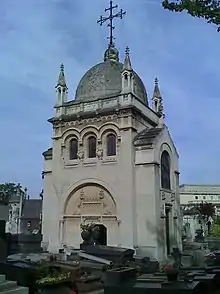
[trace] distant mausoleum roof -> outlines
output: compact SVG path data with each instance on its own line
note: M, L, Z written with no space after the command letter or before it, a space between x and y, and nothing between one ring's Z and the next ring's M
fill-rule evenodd
M39 219L42 211L42 199L25 199L23 203L22 215L21 218L26 219Z
M150 145L153 143L156 138L161 132L164 129L162 128L147 128L137 134L134 139L134 141L133 141L135 146Z

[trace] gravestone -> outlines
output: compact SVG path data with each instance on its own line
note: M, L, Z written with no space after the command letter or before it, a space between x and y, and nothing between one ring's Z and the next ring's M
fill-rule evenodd
M0 261L5 261L8 254L6 238L5 228L6 222L5 220L0 220Z
M120 265L118 264L122 265L126 262L131 261L133 261L134 257L134 250L125 248L111 246L99 245L89 245L81 247L86 253L98 257L111 261L115 264Z
M141 276L136 279L135 280L131 273L129 278L129 274L122 279L115 279L110 280L110 278L106 279L106 282L104 288L104 294L113 294L118 293L125 294L168 294L172 292L172 294L190 293L202 293L200 288L201 282L192 279L190 280L185 280L183 279L171 282L167 281L167 276L163 273L153 274L146 274ZM107 275L109 271L107 271L106 274Z
M8 237L9 249L9 255L20 253L38 253L42 251L41 247L42 235L40 234L36 235L30 234L8 234L7 239Z
M0 220L8 221L9 217L9 207L7 203L7 205L5 204L0 203Z

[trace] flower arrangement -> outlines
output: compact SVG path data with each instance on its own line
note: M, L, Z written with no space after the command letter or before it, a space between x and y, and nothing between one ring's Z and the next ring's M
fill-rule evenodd
M71 272L64 271L60 268L58 268L52 265L46 261L39 261L37 271L35 277L35 283L38 289L39 288L50 286L54 286L58 284L68 283L72 284L73 276Z
M42 278L36 281L36 284L40 286L53 285L60 283L67 282L71 282L71 273L69 272L65 273L55 273L57 274L51 273L45 277Z
M170 264L166 265L162 268L162 271L166 274L168 282L169 281L176 281L178 276L178 269L176 268L172 265L168 265Z
M170 273L177 272L177 270L173 267L175 266L170 265L166 265L163 267L163 271L166 273Z

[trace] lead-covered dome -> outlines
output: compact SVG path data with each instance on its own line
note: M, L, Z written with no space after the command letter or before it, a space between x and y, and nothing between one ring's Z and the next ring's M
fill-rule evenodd
M104 62L98 64L89 69L82 78L79 83L76 91L75 100L80 100L87 101L96 99L105 98L109 96L116 95L120 94L122 90L122 76L123 64L119 62L118 53L117 48L108 48L105 53L104 58ZM148 104L147 95L145 87L142 81L135 71L133 71L134 79L134 93L144 104Z

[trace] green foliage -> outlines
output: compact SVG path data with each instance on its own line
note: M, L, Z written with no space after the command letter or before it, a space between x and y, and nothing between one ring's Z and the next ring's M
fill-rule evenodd
M12 196L17 194L18 193L24 193L20 184L10 183L6 183L4 184L0 184L0 203L8 204Z
M57 271L57 274L52 273L44 277L39 280L38 280L35 282L39 285L51 285L67 281L70 281L71 278L69 277L71 276L70 272L66 273L58 273Z
M53 285L58 283L67 282L71 282L72 276L70 271L64 270L60 268L57 268L51 265L46 261L40 261L38 264L38 265L35 277L36 283L38 285Z
M201 203L194 205L193 210L194 214L198 216L207 221L209 218L209 217L213 218L215 215L215 206L211 203L205 202L201 202Z
M162 6L166 9L176 12L181 12L185 11L192 16L205 19L209 23L210 23L214 24L218 26L218 31L220 31L220 1L218 0L176 0L172 1L168 0L163 0L162 2Z
M220 226L220 216L219 215L217 216L216 217L214 221L215 224Z
M215 223L214 223L211 228L210 236L217 237L219 237L220 235L220 225Z

